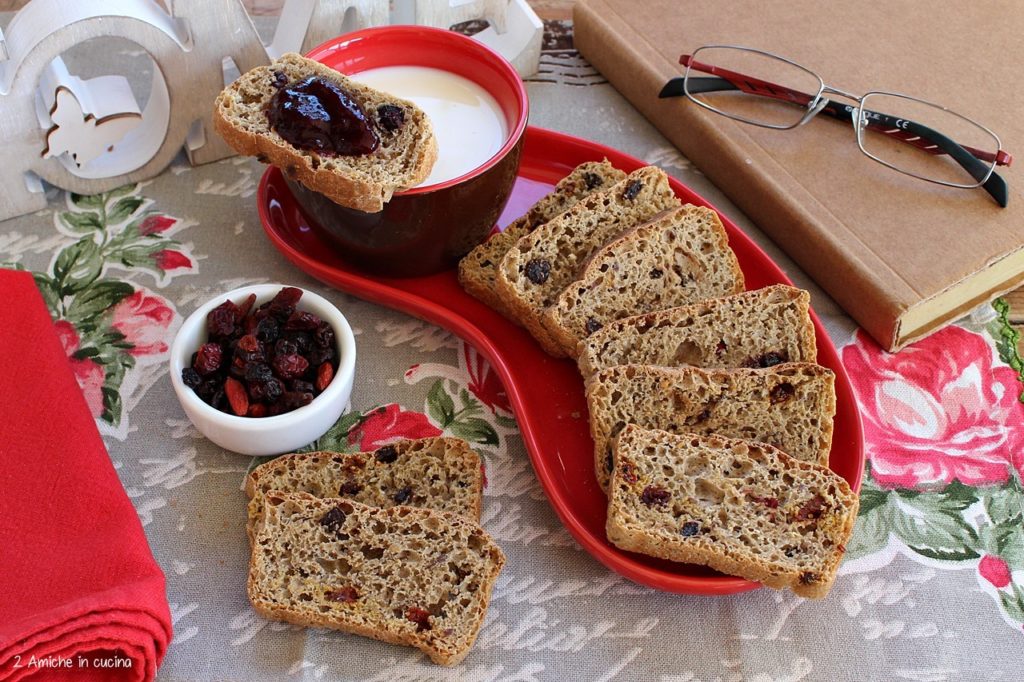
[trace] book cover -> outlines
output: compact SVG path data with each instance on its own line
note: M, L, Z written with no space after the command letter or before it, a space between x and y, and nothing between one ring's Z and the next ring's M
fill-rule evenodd
M768 50L795 61L820 74L826 83L856 94L878 91L901 92L948 107L994 130L1009 153L1024 156L1024 115L1018 108L1024 84L1019 58L1019 36L1024 34L1024 14L1014 2L898 2L822 3L815 0L773 0L755 5L739 0L721 0L711 3L688 0L577 0L574 10L576 48L617 88L884 347L894 351L948 323L987 300L1024 284L1024 213L1016 165L996 168L1009 187L1009 207L1001 208L984 190L949 188L907 176L877 163L859 150L853 125L821 115L794 130L778 131L741 123L708 111L682 97L658 99L663 84L684 72L678 58L704 45L733 44Z

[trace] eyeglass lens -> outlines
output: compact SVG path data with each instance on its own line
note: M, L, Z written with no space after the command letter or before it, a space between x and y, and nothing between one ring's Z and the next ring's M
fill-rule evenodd
M937 106L901 95L871 93L862 100L862 117L857 123L857 141L863 151L876 160L902 172L928 180L963 187L975 187L984 182L993 167L1000 143L993 134L971 120ZM811 71L775 56L748 49L729 47L703 47L694 52L683 85L688 96L720 114L752 124L783 129L794 127L806 116L822 86L822 80Z

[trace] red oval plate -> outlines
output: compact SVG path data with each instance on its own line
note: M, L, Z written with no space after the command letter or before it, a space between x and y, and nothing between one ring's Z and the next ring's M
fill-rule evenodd
M704 567L675 563L622 551L608 542L605 535L606 499L593 474L593 445L589 432L583 383L574 362L547 357L529 334L461 290L454 270L417 278L395 279L364 274L344 262L312 231L277 169L267 169L258 189L258 209L265 230L274 246L302 270L331 286L444 327L474 346L491 364L504 383L536 474L558 516L577 541L592 555L609 568L638 583L676 593L718 595L741 592L760 587L758 583L720 574ZM556 132L530 127L527 132L517 183L499 224L503 226L523 213L554 184L582 162L605 158L627 173L647 164L616 150ZM837 411L829 466L858 491L864 462L861 424L852 388L834 347L814 313L819 362L836 373ZM750 289L791 281L754 242L725 217L721 217ZM682 201L714 208L707 201L673 178L670 184Z

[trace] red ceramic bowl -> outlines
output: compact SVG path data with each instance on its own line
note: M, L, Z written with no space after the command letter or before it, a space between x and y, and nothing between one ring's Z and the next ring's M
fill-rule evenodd
M348 75L379 67L409 65L446 70L476 83L492 95L504 113L509 134L502 148L485 163L466 174L444 182L396 193L380 213L367 213L343 207L291 180L288 186L309 221L310 226L335 247L342 258L364 270L390 276L419 276L447 269L488 236L507 201L516 178L528 116L528 101L525 87L513 66L496 52L476 40L447 30L417 26L386 26L353 32L326 42L306 55Z

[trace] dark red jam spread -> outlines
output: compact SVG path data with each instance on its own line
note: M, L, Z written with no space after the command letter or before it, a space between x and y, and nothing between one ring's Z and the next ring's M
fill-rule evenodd
M267 114L271 127L287 141L296 147L326 155L361 155L373 152L379 145L379 139L369 120L357 102L335 84L315 76L279 88L268 105Z

